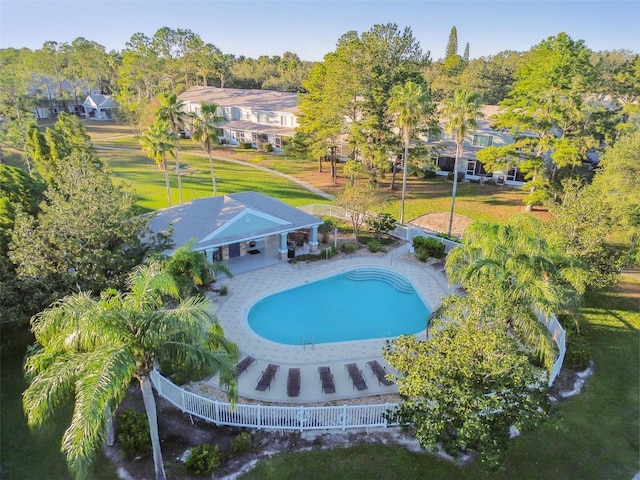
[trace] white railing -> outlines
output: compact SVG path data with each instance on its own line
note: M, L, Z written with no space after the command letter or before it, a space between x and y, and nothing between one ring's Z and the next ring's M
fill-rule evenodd
M189 392L174 384L154 370L151 374L151 379L158 394L173 404L182 411L219 425L264 429L285 430L317 430L385 427L398 425L399 423L387 420L399 404L346 405L340 406L306 407L302 406L272 406L241 404L232 404L211 399Z
M553 312L547 319L543 314L538 314L539 321L544 324L551 334L553 339L557 346L559 351L559 354L549 374L549 387L553 384L562 367L566 351L566 332L560 324Z

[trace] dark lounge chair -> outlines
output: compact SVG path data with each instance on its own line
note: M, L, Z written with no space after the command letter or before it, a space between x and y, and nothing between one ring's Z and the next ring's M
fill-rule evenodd
M246 371L252 364L256 362L256 361L253 357L249 356L248 356L244 358L244 359L237 363L236 367L237 375L240 376L240 374Z
M300 392L300 368L290 368L287 381L287 395L290 397L295 397L299 396Z
M353 387L360 391L365 390L368 388L365 380L361 370L359 369L355 363L350 363L345 365L345 367L349 375L349 376L353 383Z
M275 377L276 372L279 370L280 366L273 364L269 364L266 369L262 372L257 385L255 389L259 391L265 391L270 388L271 383Z
M374 376L378 379L379 385L382 383L386 386L394 385L394 382L386 378L388 374L387 369L381 366L377 360L372 361L368 361L367 364L371 369Z
M335 388L334 379L333 375L330 370L330 367L317 367L320 375L321 386L322 385L321 389L323 393L331 394L335 393Z

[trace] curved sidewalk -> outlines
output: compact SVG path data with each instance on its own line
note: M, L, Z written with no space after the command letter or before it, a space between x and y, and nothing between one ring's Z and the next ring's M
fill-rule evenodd
M279 176L299 185L304 188L317 195L329 200L333 200L333 196L297 178L287 174L258 165L256 165L238 160L225 157L212 156L213 159L253 168L266 172L273 175ZM97 144L92 144L96 150L109 150L120 151L141 152L141 150L123 147L115 147ZM197 152L189 152L186 154L202 157L208 159L208 155Z

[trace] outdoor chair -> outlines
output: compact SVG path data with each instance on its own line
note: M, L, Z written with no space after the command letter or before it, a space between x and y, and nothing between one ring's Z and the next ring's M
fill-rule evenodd
M360 391L365 390L368 388L365 380L361 370L357 367L356 363L350 363L345 365L345 367L353 384L353 387Z
M300 368L290 368L287 381L287 395L290 397L295 397L299 396L300 392Z
M257 385L255 389L259 391L265 391L270 388L271 383L275 377L276 372L279 370L280 366L273 364L269 364L266 369L262 372Z
M327 367L317 367L320 375L321 387L321 391L324 393L331 394L335 393L335 388L334 379L333 375L330 370L330 367L326 366Z
M256 361L253 357L249 356L248 356L244 358L244 359L237 363L236 367L237 375L240 376L240 374L246 371L252 364L256 362Z
M378 379L379 385L382 383L386 386L394 385L394 382L386 378L388 374L387 369L381 366L377 360L373 360L366 362L371 369L374 376Z

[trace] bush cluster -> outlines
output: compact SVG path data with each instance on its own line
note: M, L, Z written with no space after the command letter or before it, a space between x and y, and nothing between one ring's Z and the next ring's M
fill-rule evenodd
M185 462L185 467L188 472L197 475L205 475L210 473L221 464L222 458L218 446L206 443L203 443L193 448L190 453Z
M375 252L379 252L382 248L381 242L375 239L372 239L367 242L367 247L369 251L375 253Z
M146 414L127 409L120 414L118 425L119 432L117 438L119 444L125 457L132 458L139 456L145 456L151 453L152 448L148 421Z
M413 246L416 258L424 262L430 257L437 258L443 258L445 255L445 244L435 238L431 237L418 236L413 239Z
M581 371L587 368L592 358L592 350L586 335L578 328L574 320L565 318L559 314L559 319L566 331L566 352L564 362L564 367L573 370Z
M357 249L357 245L352 243L344 243L340 245L340 251L344 253L354 253Z
M241 432L235 439L230 442L230 453L233 455L250 451L251 449L251 434L248 432Z
M238 148L241 149L253 149L252 142L239 142L238 144Z

